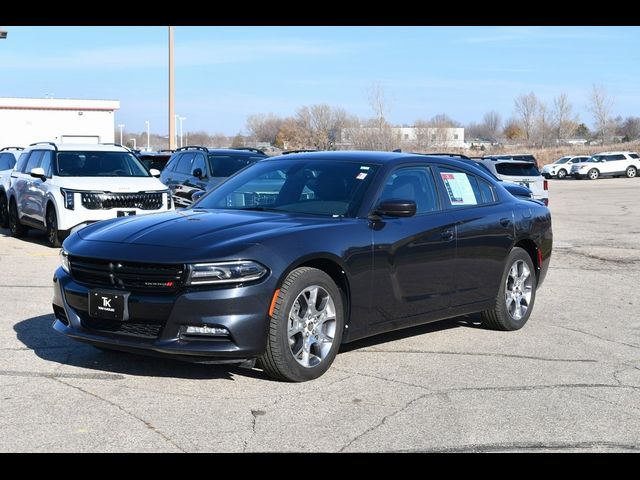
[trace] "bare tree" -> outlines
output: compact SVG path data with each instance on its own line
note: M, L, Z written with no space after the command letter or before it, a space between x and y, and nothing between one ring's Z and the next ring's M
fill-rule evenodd
M614 123L611 117L614 103L614 99L606 91L603 85L593 85L589 98L589 111L592 113L598 137L603 144L611 137Z
M481 124L481 128L483 132L483 136L488 138L493 141L496 141L498 138L500 130L502 123L502 119L501 115L497 112L492 110L486 113L483 117L483 123Z
M247 130L250 136L254 138L256 142L266 142L273 144L284 120L270 112L269 114L257 114L249 116L246 123Z
M574 134L577 123L577 117L574 117L572 113L572 106L566 93L562 93L553 99L553 110L552 114L555 128L555 136L558 143L570 137Z
M548 145L552 135L553 126L551 113L547 107L543 102L538 102L536 129L538 142L540 146L544 147Z
M518 116L527 141L527 142L531 142L534 131L536 116L538 108L538 100L535 94L532 92L528 94L522 94L515 99L514 105L515 111Z
M629 141L637 139L640 135L640 117L627 117L623 122L620 129L618 133L624 137Z

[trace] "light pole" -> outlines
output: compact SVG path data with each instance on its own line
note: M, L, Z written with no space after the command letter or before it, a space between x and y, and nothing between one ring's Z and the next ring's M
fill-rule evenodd
M175 138L175 145L178 146L178 123L179 115L175 114L174 117Z
M130 141L133 141L133 150L136 150L137 149L136 142L136 138L131 138Z
M169 65L169 110L168 114L169 126L169 149L175 150L176 145L174 115L175 110L174 93L175 89L174 80L174 70L173 47L173 26L168 26L169 53L169 57L168 61Z
M150 151L150 123L149 121L145 121L145 123L147 131L147 151Z
M180 125L180 146L182 147L184 146L183 141L183 121L187 119L186 117L179 117Z
M123 143L123 129L125 125L123 124L118 124L117 126L119 127L120 131L120 145L124 144Z

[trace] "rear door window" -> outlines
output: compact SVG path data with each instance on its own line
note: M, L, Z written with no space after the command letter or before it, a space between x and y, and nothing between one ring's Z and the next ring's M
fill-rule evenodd
M438 168L440 178L444 187L445 195L450 206L455 207L476 206L495 202L495 196L492 186L484 180L469 173L445 167Z

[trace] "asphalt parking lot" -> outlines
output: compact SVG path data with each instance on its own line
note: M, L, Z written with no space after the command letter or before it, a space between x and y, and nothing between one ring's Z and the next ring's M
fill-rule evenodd
M5 229L0 234L0 451L226 451L352 452L357 451L640 451L640 179L610 179L595 181L550 181L550 204L554 225L554 253L546 282L539 291L533 315L524 329L516 332L495 332L479 328L475 317L459 318L364 340L343 348L329 372L318 380L297 385L270 381L261 371L198 365L121 353L106 353L63 337L51 330L51 278L58 261L58 251L45 246L44 234L31 232L27 240L11 239Z

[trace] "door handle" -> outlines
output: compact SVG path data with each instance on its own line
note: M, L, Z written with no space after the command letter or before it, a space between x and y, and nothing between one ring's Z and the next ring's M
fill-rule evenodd
M447 240L452 240L454 236L454 231L450 229L449 229L441 232L441 235L442 239Z
M509 226L511 222L512 221L508 218L501 218L500 220L500 224L505 227Z

